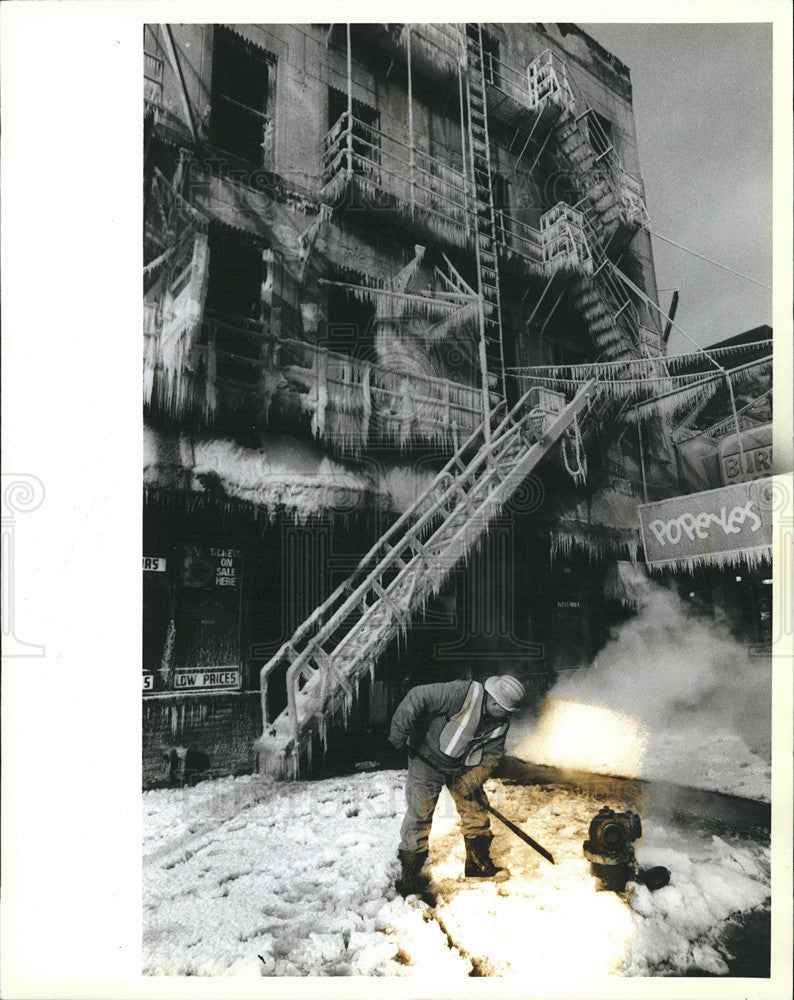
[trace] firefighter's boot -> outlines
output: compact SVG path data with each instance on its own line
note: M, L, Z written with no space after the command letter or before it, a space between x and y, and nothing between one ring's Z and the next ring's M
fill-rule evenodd
M416 895L423 899L429 895L429 880L427 875L421 872L428 857L428 852L412 852L404 850L398 850L398 855L401 865L401 876L395 881L395 887L400 895L404 897L411 895Z
M465 838L466 853L465 872L465 878L493 878L501 880L509 877L509 871L495 865L490 855L490 845L493 838L490 834L483 834Z

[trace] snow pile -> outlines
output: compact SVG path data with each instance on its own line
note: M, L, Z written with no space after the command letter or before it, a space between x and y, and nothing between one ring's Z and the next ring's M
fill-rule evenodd
M419 901L397 898L392 886L398 867L395 855L403 809L404 772L381 772L308 783L257 785L258 778L224 779L181 790L155 790L144 794L144 975L351 975L439 977L443 982L472 975L537 976L543 970L580 977L727 972L725 948L720 944L734 914L768 905L769 849L746 838L729 841L655 825L646 832L640 855L643 865L664 864L672 871L671 885L653 894L637 886L630 902L613 893L599 891L581 850L591 818L605 802L593 795L547 786L504 786L492 780L487 786L492 802L553 853L558 864L551 866L494 819L494 857L513 871L505 883L461 881L464 848L454 807L445 793L439 801L431 837L430 873L439 898L435 913Z
M725 948L720 946L720 938L731 915L768 905L770 856L767 848L749 841L733 845L714 835L710 841L680 835L663 827L657 827L645 834L642 855L643 866L663 865L671 869L671 884L652 893L644 886L635 886L631 903L636 915L637 933L625 971L630 975L647 975L657 972L676 974L694 967L712 975L728 974Z
M719 624L692 614L676 595L655 585L648 592L641 613L623 626L590 666L560 678L537 720L523 720L510 727L508 752L533 762L627 776L659 779L769 801L771 786L771 662L753 657Z
M413 905L395 897L391 885L399 867L395 855L403 806L403 774L387 773L307 784L265 785L257 799L250 778L207 782L192 789L148 791L144 796L145 843L154 848L144 869L144 973L184 975L403 975L429 967L466 976L469 964L450 948L440 928ZM174 834L172 852L163 852L163 836L170 824ZM240 809L231 808L235 786L239 788ZM184 837L191 826L198 832L192 840Z
M481 975L538 976L539 970L552 969L555 975L585 980L611 975L727 974L726 954L720 945L732 914L766 906L769 898L769 848L746 840L737 844L652 824L636 850L641 866L665 865L671 872L671 885L653 893L642 886L632 886L629 903L613 892L599 892L581 848L592 817L604 803L603 799L544 786L504 787L492 782L488 785L493 804L554 854L556 864L552 867L494 820L493 856L513 873L509 883L476 883L460 892L456 885L447 900L443 876L460 869L463 853L458 831L439 829L430 842L435 852L448 858L435 867L442 886L438 915L459 949L469 955Z

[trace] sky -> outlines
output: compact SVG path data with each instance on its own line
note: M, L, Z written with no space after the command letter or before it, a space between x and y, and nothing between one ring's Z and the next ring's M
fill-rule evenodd
M652 230L769 286L772 282L772 29L762 24L584 24L580 26L630 68L640 163ZM653 248L662 309L669 305L673 288L681 294L675 322L701 347L765 323L772 324L772 291L721 270L655 238ZM669 341L670 355L693 350L691 342L674 328Z

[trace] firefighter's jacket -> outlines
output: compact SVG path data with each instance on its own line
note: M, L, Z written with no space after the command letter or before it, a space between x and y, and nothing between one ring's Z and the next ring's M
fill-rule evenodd
M504 754L505 740L509 722L483 717L485 694L482 684L476 681L456 680L450 682L417 686L409 692L394 712L389 740L395 748L412 751L443 773L453 776L475 766L485 779L496 766Z

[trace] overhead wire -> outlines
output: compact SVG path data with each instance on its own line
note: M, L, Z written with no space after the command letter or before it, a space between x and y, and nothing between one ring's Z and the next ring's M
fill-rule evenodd
M772 286L751 277L743 273L709 257L668 238L652 230L646 226L645 229L651 235L696 257L726 271L771 291Z

